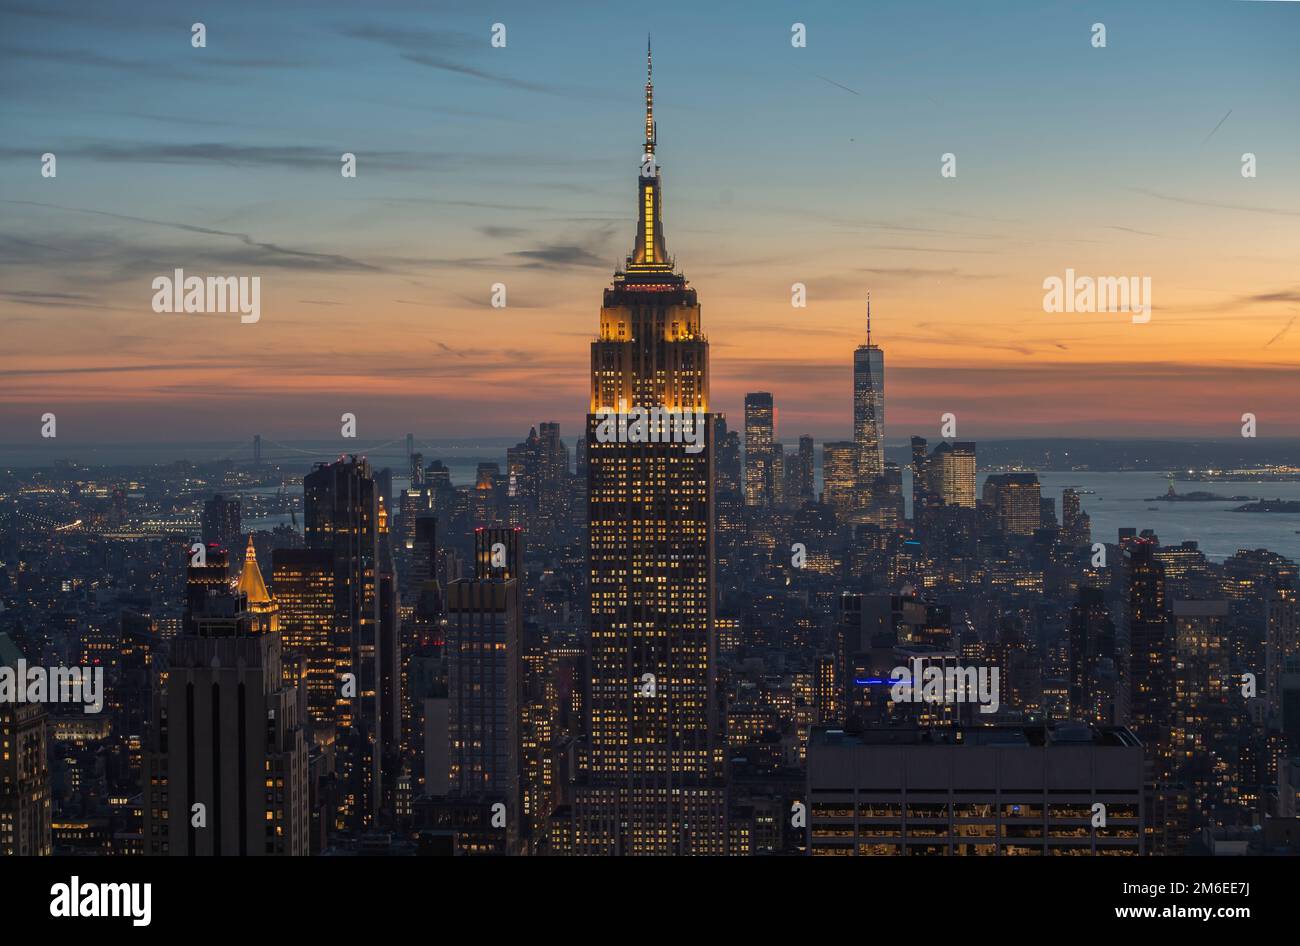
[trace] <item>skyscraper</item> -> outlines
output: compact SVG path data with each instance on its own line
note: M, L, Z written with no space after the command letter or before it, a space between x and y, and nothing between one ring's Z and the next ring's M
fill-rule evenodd
M491 802L500 801L506 804L505 830L509 837L517 836L519 815L519 695L521 667L522 625L517 578L497 578L490 575L452 582L448 589L449 626L447 636L449 716L449 788L456 795Z
M530 428L527 440L507 449L506 464L508 509L506 519L511 526L519 526L536 521L539 504L541 467L539 442L535 428Z
M48 751L48 715L42 702L0 701L0 855L36 856L50 854L52 849L51 792ZM0 633L0 667L17 668L24 656L8 635Z
M855 509L857 443L849 441L823 442L823 502L834 510L841 521L847 521Z
M725 414L716 414L714 420L715 442L715 485L718 493L732 493L738 498L743 497L743 477L741 459L740 434L736 431L728 429Z
M449 775L446 677L443 657L445 638L443 619L444 591L437 577L439 572L438 519L430 513L417 517L414 532L415 536L404 576L411 590L412 612L402 623L402 757L410 766L416 784L425 794L446 795Z
M854 350L854 441L856 448L857 506L861 509L870 509L875 480L884 472L884 363L883 350L872 342L870 296L868 292L867 308L866 341Z
M201 555L187 549L188 563L186 570L186 606L181 629L186 633L193 633L192 615L199 610L210 591L219 591L227 589L229 584L229 553L226 548L214 543L205 543Z
M325 550L332 556L334 612L332 643L336 664L335 703L341 767L347 802L339 820L354 828L366 828L377 811L381 792L377 745L381 730L380 667L379 522L380 505L375 477L367 460L354 456L318 466L304 480L304 535L307 548Z
M555 422L544 422L540 424L539 445L539 482L538 486L539 526L544 531L563 527L570 519L570 491L569 452L561 438L560 425Z
M280 548L274 550L272 562L272 584L279 611L279 627L284 654L301 655L305 667L304 680L308 717L314 723L332 730L334 721L339 656L334 646L334 562L332 553L325 549L298 549Z
M793 501L800 503L807 500L815 500L814 447L814 441L811 435L801 435L798 442L797 477L796 475L797 495L789 498Z
M1008 535L1030 536L1040 527L1042 510L1040 485L1036 473L1016 473L991 474L984 482L982 495L983 501L991 506L998 529ZM931 485L934 486L932 473Z
M1081 586L1069 617L1069 698L1071 718L1087 722L1109 724L1113 722L1111 711L1114 699L1114 691L1107 693L1101 682L1099 671L1106 667L1111 669L1110 678L1114 677L1115 627L1106 605L1104 592L1098 588Z
M425 584L430 581L437 583L439 575L438 518L430 512L417 515L412 525L412 540L404 574L412 592L417 597L425 591Z
M1170 600L1168 641L1172 651L1170 690L1163 698L1169 704L1171 776L1179 792L1187 793L1190 827L1196 831L1213 823L1212 812L1231 806L1233 789L1223 774L1232 770L1238 760L1232 736L1238 725L1232 699L1224 699L1241 677L1233 678L1229 668L1231 626L1228 600Z
M574 798L573 849L581 853L726 853L727 836L721 748L717 743L714 679L713 432L708 400L708 343L702 331L696 293L668 255L662 226L661 195L648 49L645 94L645 144L638 184L637 243L604 295L598 338L591 344L592 380L588 425L589 693L587 763ZM646 437L611 437L596 414L654 410ZM668 437L673 418L679 424L704 425L701 448Z
M930 458L932 481L944 505L957 506L974 509L976 505L976 444L972 442L954 442L950 444L946 441L939 444Z
M521 583L524 578L524 554L523 531L519 528L480 528L474 531L474 576L479 579L496 578L501 580L518 579ZM519 590L522 596L522 585Z
M155 719L144 797L146 851L161 855L306 855L309 851L309 817L307 744L298 712L297 690L283 683L280 636L263 631L242 594L211 592L193 619L194 632L181 635L171 643L164 712Z
M228 500L218 493L204 504L202 516L202 539L205 543L218 545L234 554L241 536L241 504L238 497Z
M1133 731L1144 746L1149 819L1146 827L1151 851L1162 854L1180 852L1187 823L1185 792L1172 782L1174 766L1172 754L1173 701L1176 652L1166 601L1165 566L1156 558L1157 542L1137 537L1128 544L1123 561L1123 578L1127 601L1124 630L1129 652L1129 709Z
M777 468L776 454L781 448L775 442L775 410L772 394L765 392L746 394L744 405L745 417L745 501L748 506L769 507L774 503Z
M476 474L476 481L473 493L473 514L475 523L479 525L492 525L498 523L501 512L499 507L501 474L498 464L494 462L478 463ZM505 492L509 492L510 475L508 471L505 479L507 486ZM518 489L518 476L516 475L514 488Z
M898 529L905 520L905 504L902 489L902 471L898 464L886 461L884 471L876 480L872 498L874 508L873 517L876 524L888 530Z
M1079 494L1074 488L1065 488L1062 494L1062 540L1071 545L1091 545L1091 530L1089 515L1083 511Z
M915 436L911 437L912 506L912 519L919 528L923 525L926 507L931 503L934 491L930 483L927 443L925 438ZM932 500L937 503L937 499Z
M379 618L376 647L378 697L380 704L378 733L381 747L382 785L382 804L386 812L393 811L400 767L402 638L398 579L393 549L391 505L391 469L385 468L376 477L378 524L378 562L376 585Z
M1265 642L1265 665L1266 669L1264 691L1268 706L1270 722L1275 723L1280 719L1282 707L1281 692L1281 680L1289 661L1293 661L1300 656L1300 607L1298 607L1296 590L1288 586L1279 587L1269 584L1264 588L1266 633Z
M1168 714L1173 654L1168 631L1165 598L1165 568L1155 557L1156 546L1152 542L1140 540L1131 545L1124 558L1124 573L1128 606L1126 629L1131 662L1131 711L1133 730L1143 744L1149 749L1148 760L1154 759L1159 748L1169 746Z

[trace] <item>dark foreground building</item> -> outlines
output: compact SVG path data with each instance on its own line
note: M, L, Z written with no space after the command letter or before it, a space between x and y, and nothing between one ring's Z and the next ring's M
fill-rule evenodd
M878 729L855 733L819 728L813 730L808 748L808 848L813 855L1110 855L1143 853L1143 748L1127 729L1065 724L1055 727L1006 727L959 730ZM1104 805L1105 824L1093 826L1102 810Z

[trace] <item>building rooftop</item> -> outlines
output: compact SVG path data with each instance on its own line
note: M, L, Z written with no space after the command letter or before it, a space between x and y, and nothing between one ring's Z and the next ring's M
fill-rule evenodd
M960 729L877 728L851 732L814 726L810 739L810 745L820 747L893 746L938 746L1041 747L1092 745L1096 746L1141 747L1137 739L1126 727L1092 727L1086 724L1070 722L1053 726L1003 726Z

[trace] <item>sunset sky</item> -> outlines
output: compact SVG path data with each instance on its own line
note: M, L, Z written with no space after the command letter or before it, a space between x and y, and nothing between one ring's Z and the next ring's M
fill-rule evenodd
M76 441L337 437L341 412L357 414L360 437L521 435L535 422L557 419L572 440L586 406L590 342L605 285L634 239L646 34L652 32L666 243L698 291L711 350L713 405L739 421L745 391L774 393L782 438L850 436L852 348L862 341L866 290L872 290L875 339L885 348L887 440L938 435L940 413L957 413L959 436L1236 436L1244 411L1258 415L1260 437L1300 435L1300 2L1162 2L580 3L0 2L0 444L38 439L42 412L57 413L60 438ZM262 320L245 326L236 314L155 314L151 281L179 267L188 274L261 276ZM1078 274L1151 277L1155 315L1138 326L1127 315L1044 313L1044 278ZM340 176L341 153L357 154L357 179ZM790 307L793 282L808 285L808 307ZM806 23L808 48L790 46L793 22ZM1257 155L1258 178L1242 178L1242 152ZM40 176L42 153L57 154L57 178ZM207 48L192 49L190 25L207 25ZM496 282L507 284L508 308L488 304ZM939 176L943 153L956 154L957 178ZM1092 23L1106 24L1107 48L1092 48ZM495 21L507 26L506 48L489 45Z

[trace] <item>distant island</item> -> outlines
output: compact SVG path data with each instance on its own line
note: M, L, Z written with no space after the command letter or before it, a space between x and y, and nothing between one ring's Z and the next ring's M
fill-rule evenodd
M1237 507L1230 511L1239 512L1262 513L1283 513L1300 514L1300 501L1295 500L1265 499Z
M1170 477L1167 491L1165 495L1150 498L1145 501L1150 502L1250 502L1256 498L1251 496L1223 496L1205 491L1195 491L1181 494L1176 492L1174 478Z
M1166 441L1148 439L1032 438L979 440L978 452L979 469L984 472L996 470L1030 470L1040 472L1141 472L1174 476L1183 481L1300 482L1300 439L1259 439L1236 437ZM886 443L886 458L905 469L911 462L910 443L900 438Z

